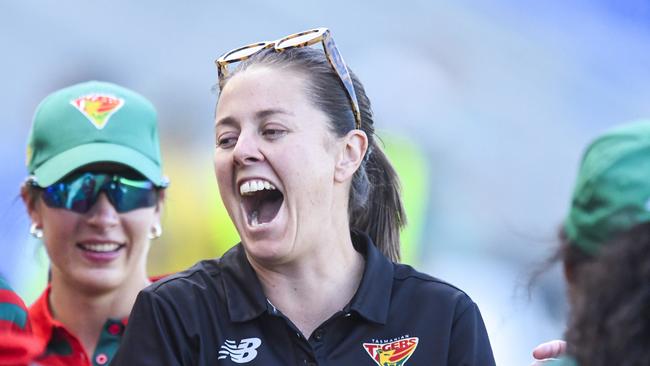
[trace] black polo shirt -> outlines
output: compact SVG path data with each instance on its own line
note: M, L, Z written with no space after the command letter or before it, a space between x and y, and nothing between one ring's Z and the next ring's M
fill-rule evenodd
M277 309L266 299L257 276L247 260L241 243L232 248L220 259L202 261L185 271L158 281L140 293L131 314L127 330L112 366L153 365L261 365L268 366L311 365L356 366L360 365L403 366L472 365L489 366L495 364L485 327L476 304L463 292L454 286L416 271L408 265L392 263L379 252L366 235L353 234L355 249L364 255L366 262L360 286L350 303L318 327L308 339Z

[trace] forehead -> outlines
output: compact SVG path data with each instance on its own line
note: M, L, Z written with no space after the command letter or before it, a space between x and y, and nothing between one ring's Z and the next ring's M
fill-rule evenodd
M295 111L305 107L313 107L307 97L307 81L305 76L298 72L290 70L263 66L254 66L235 75L228 81L221 93L217 107L217 116L236 114L266 109L272 109L279 108L291 111Z

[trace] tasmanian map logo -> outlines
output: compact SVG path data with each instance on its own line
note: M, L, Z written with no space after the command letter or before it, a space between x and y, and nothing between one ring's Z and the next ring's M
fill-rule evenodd
M90 94L88 95L82 96L71 101L71 104L76 108L98 129L103 129L112 115L120 109L124 105L124 100L113 96L100 94Z
M380 366L404 366L415 350L419 341L418 337L411 337L405 336L395 340L381 341L373 340L373 343L363 343L363 347L372 359Z

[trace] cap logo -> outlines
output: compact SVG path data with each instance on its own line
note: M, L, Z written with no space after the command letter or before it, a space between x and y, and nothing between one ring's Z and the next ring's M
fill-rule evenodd
M363 343L363 347L372 359L380 366L404 366L415 350L419 341L418 337L410 337L407 335L396 339L384 340L375 340L373 339L371 343Z
M75 99L69 102L78 110L98 129L103 129L109 121L110 117L124 105L124 100L114 96L103 94L97 94L95 93L82 96Z

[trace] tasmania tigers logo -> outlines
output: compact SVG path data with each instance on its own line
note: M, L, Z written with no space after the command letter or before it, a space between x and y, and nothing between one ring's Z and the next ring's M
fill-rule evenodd
M411 337L405 336L398 339L378 341L373 339L373 343L363 343L363 347L373 360L380 366L404 366L406 362L414 352L417 346L419 340L418 337Z
M98 129L103 129L112 115L124 105L124 100L113 96L100 94L90 94L74 99L70 103L78 110Z

